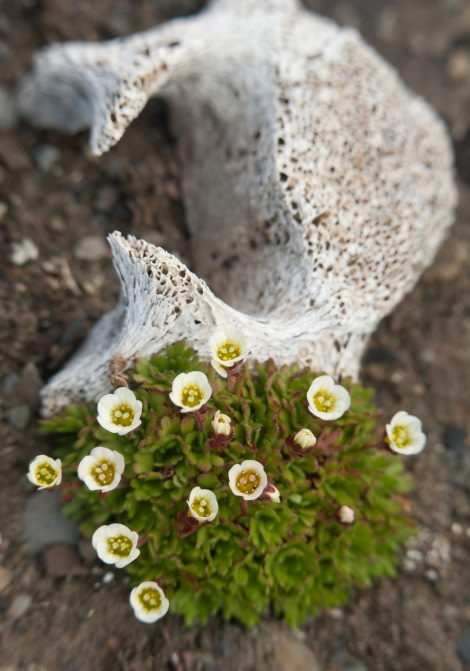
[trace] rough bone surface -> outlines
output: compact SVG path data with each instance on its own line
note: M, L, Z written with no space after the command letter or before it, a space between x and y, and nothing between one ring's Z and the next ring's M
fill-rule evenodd
M395 73L356 33L306 11L292 0L218 0L197 16L172 21L142 33L104 43L73 43L53 45L36 54L34 70L24 81L19 99L23 112L34 124L74 132L89 126L92 151L99 155L115 144L152 95L167 100L181 158L183 195L195 266L192 272L164 250L115 232L110 238L115 265L123 287L117 308L98 323L81 351L43 390L43 412L49 415L76 398L94 400L109 389L109 361L119 352L130 362L183 337L208 357L207 341L215 325L229 322L244 329L254 359L275 358L279 363L297 361L329 374L357 376L364 345L377 324L415 284L422 271L430 264L452 220L456 197L449 141L442 123L424 101L406 89Z

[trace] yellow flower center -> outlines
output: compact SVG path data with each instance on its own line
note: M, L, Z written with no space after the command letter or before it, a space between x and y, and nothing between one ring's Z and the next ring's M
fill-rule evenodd
M392 433L392 439L397 448L402 449L406 448L410 442L410 438L408 430L403 426L398 425L393 428Z
M334 410L335 404L335 398L333 395L326 392L320 389L313 397L314 403L318 411L326 413L330 412Z
M56 479L58 475L58 471L51 465L47 462L43 462L37 466L35 473L37 482L43 486L47 486L52 484Z
M241 347L237 344L230 341L227 341L218 347L217 352L217 358L222 361L231 361L241 355Z
M197 499L195 498L192 502L191 507L194 512L200 517L206 518L210 516L212 511L211 510L209 502L203 497Z
M160 608L162 601L161 595L159 591L155 588L150 587L146 587L139 592L138 597L140 603L143 609L148 612L155 610Z
M112 421L115 425L126 427L131 425L134 419L135 415L134 411L129 404L124 403L112 410Z
M112 483L115 475L115 468L114 464L106 460L102 460L95 467L91 469L91 474L99 486L106 486Z
M181 396L183 405L190 408L194 407L200 403L203 399L203 395L199 387L195 385L188 385L183 391Z
M120 536L112 537L108 539L108 549L111 554L121 557L128 557L131 552L132 548L132 542L127 536L121 535Z
M246 470L240 474L236 482L237 489L244 494L251 494L259 487L260 483L260 479L258 473L253 470Z

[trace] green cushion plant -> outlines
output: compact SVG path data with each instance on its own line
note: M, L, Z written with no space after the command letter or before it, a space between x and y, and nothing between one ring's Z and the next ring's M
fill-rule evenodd
M171 612L181 614L188 625L219 613L253 627L268 611L296 626L309 615L344 602L353 586L368 587L376 576L393 576L397 562L397 552L414 528L404 509L404 495L412 485L400 459L384 442L385 428L371 391L350 380L341 381L350 396L350 408L335 421L321 419L310 412L307 393L316 375L296 365L277 367L271 360L248 367L238 361L225 380L181 342L146 360L139 360L126 379L142 407L141 423L128 434L112 433L97 422L96 407L83 404L69 405L56 417L41 424L43 433L56 435L55 456L63 462L64 513L79 522L81 531L90 538L100 526L120 523L139 535L140 555L125 566L133 585L156 580L169 598ZM105 492L90 490L77 475L77 466L99 445L119 453L124 459L119 486ZM184 411L169 398L176 375L198 370L207 376L212 392L208 402L194 412ZM235 495L229 484L229 469L247 460L260 462L269 482L262 496L253 501ZM195 487L213 492L219 508L211 522L200 521L189 513L188 500ZM213 418L217 410L221 427L219 433Z

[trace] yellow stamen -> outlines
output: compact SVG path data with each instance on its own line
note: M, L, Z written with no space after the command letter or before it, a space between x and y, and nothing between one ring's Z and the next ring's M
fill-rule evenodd
M135 414L131 407L126 403L124 403L114 409L111 414L113 423L119 426L127 427L131 425L134 419Z
M231 361L241 355L241 347L237 344L230 341L227 341L218 347L217 352L217 356L219 360L224 361Z
M258 487L260 483L260 479L258 475L255 471L251 470L243 471L236 482L238 490L244 494L252 494Z
M332 394L328 394L327 392L320 390L313 396L314 403L318 411L326 413L330 412L334 410L335 404L335 398Z
M49 463L44 462L38 466L35 473L37 482L42 486L46 486L52 484L56 479L58 475L57 470L52 467Z
M203 399L203 395L200 389L195 385L189 385L185 387L182 393L182 402L184 406L189 407L194 407L200 403Z
M108 549L110 553L116 555L120 557L128 557L132 549L132 542L127 536L121 535L120 536L114 537L108 539Z
M160 608L162 600L159 591L155 588L150 587L142 589L138 595L138 597L142 607L148 612Z

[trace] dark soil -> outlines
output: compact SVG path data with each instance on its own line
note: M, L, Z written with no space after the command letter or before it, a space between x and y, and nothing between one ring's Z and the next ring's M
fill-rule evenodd
M45 380L63 365L101 314L113 307L118 288L109 255L82 261L78 245L85 235L103 237L115 228L157 242L186 260L191 257L179 192L179 170L161 103L153 100L113 150L98 160L89 155L86 133L71 137L34 130L22 122L0 131L0 236L3 262L0 268L0 451L1 569L5 585L0 594L1 650L0 671L119 670L128 671L221 669L232 671L280 669L274 655L282 633L293 637L280 622L268 619L253 632L217 619L204 627L185 628L179 618L170 615L153 627L136 622L128 606L128 589L121 576L104 585L100 565L84 562L84 575L52 578L41 557L31 556L23 537L22 513L33 490L24 477L30 458L49 449L37 434L36 371ZM309 7L355 27L397 68L408 85L428 99L443 117L454 140L461 198L456 223L435 262L412 293L378 329L366 353L362 376L376 391L378 400L389 416L402 407L422 418L429 439L426 451L407 462L415 478L411 512L418 526L428 531L419 537L417 550L405 557L398 578L378 581L369 591L355 592L348 607L311 619L294 637L315 652L321 671L461 671L470 667L464 660L463 635L470 627L470 460L468 440L470 425L470 269L470 6L467 0L308 0ZM197 0L18 0L0 5L0 86L9 91L28 69L33 51L51 41L104 39L149 27L173 14L197 10L203 3ZM38 258L20 267L11 261L12 245L30 237L38 249ZM18 595L31 596L23 613L18 615Z

